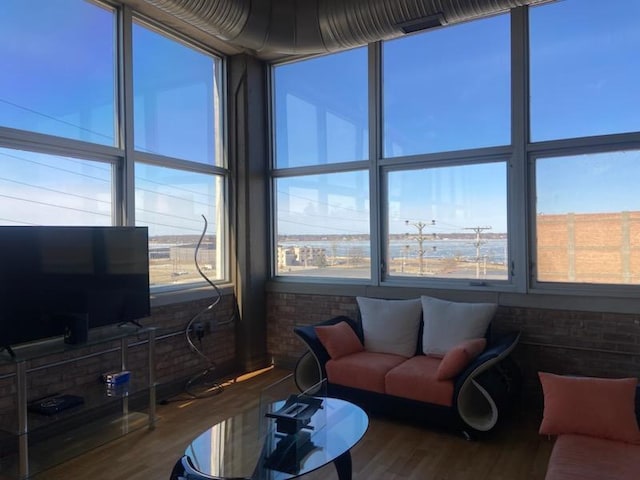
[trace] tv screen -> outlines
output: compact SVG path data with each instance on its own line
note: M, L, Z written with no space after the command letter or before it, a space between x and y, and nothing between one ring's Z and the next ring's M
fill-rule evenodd
M89 328L129 322L136 322L150 315L148 243L147 227L116 227L0 226L0 348L64 334L66 320L70 317L86 317Z

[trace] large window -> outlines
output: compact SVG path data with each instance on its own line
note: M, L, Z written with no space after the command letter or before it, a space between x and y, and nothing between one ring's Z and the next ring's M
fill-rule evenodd
M510 66L509 15L501 15L496 17L441 29L435 31L383 43L383 79L384 157L393 157L510 144Z
M200 280L199 274L194 263L195 248L207 220L207 229L198 253L198 262L202 270L206 271L208 277L216 279L224 278L225 264L223 255L225 243L222 200L224 190L223 177L136 163L136 221L138 225L148 226L150 241L150 280L153 285L187 283Z
M508 249L507 220L506 163L501 162L458 166L393 171L388 174L388 224L387 271L390 276L416 276L420 277L507 280L507 253Z
M276 232L274 258L276 276L418 281L430 279L508 281L507 178L506 158L510 141L510 26L508 14L383 43L378 64L364 48L274 67L274 221ZM377 98L381 98L381 135L369 119L374 118L366 105L378 106ZM501 147L503 152L483 152L485 148ZM378 182L370 197L370 178ZM432 154L447 151L446 161ZM371 150L369 138L381 147ZM379 91L371 92L371 85L382 85ZM377 212L370 212L369 205L376 205ZM376 72L380 72L381 82L375 81Z
M369 199L368 172L351 172L281 178L276 180L277 216L277 273L281 275L296 275L300 276L370 278Z
M0 80L0 125L13 128L112 146L117 145L116 128L116 65L115 10L88 2L65 2L63 8L60 2L41 1L5 0L0 6L0 58L2 65Z
M226 220L227 165L223 155L222 90L222 59L142 20L124 6L122 16L117 8L95 1L8 0L0 4L0 60L4 68L0 80L0 225L140 225L149 227L151 279L153 287L202 281L193 263L194 250L207 221L208 225L200 250L199 263L214 280L227 279Z
M274 221L277 232L273 257L278 275L322 277L348 250L347 245L366 242L357 235L365 209L355 210L369 191L370 239L360 250L370 259L370 283L377 286L393 285L520 292L637 296L640 283L640 202L634 185L640 180L640 53L639 2L622 0L608 10L598 0L568 0L512 9L507 13L379 42L368 47L368 122L356 114L355 104L364 101L364 72L354 78L353 68L365 60L364 49L344 53L274 67ZM369 189L353 196L354 184L332 189L329 179L357 170L369 179ZM323 253L315 265L301 264L295 250L306 243ZM326 121L331 113L345 121L350 135L332 137ZM348 217L337 205L355 208ZM345 96L355 85L363 86Z
M620 0L614 10L603 8L602 2L570 0L530 9L530 69L531 103L530 131L532 141L547 141L542 144L532 143L530 147L532 188L534 194L532 227L533 265L532 277L535 285L542 288L591 288L595 285L640 285L640 204L635 186L640 178L640 109L640 92L637 87L640 82L640 34L636 20L640 14L640 4L632 0Z
M275 164L278 174L273 183L275 205L275 273L281 276L340 278L371 278L371 252L369 206L369 173L365 164L358 171L353 164L369 160L368 130L367 49L360 48L334 55L279 66L274 69L274 136Z
M113 218L113 203L112 199L113 183L113 168L110 164L67 157L5 148L0 148L0 163L2 170L0 177L0 224L5 225L111 225Z
M187 283L200 279L194 260L194 250L207 221L207 229L199 250L198 262L207 272L209 279L225 279L226 271L223 253L226 243L223 206L225 175L221 141L221 64L218 58L183 43L140 22L134 22L133 34L134 140L136 151L147 155L136 155L135 172L136 224L149 227L150 245L150 276L152 284Z
M367 49L357 49L338 54L280 66L274 70L274 97L275 163L278 168L297 167L328 164L368 159L368 100L367 77Z
M640 150L626 151L544 158L536 160L536 272L538 280L545 282L559 282L617 284L640 284L640 196L636 190L640 175Z
M223 160L219 148L220 110L214 107L220 103L218 79L220 67L218 59L188 46L136 22L133 29L134 100L135 144L136 150L213 165L222 165Z
M620 0L609 6L598 0L569 0L530 9L531 139L537 141L628 132L640 131L640 31L637 21L640 17L640 3L635 0Z

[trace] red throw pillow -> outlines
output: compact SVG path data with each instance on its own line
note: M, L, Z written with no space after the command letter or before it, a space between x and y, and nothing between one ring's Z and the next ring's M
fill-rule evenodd
M318 326L314 328L319 340L325 348L332 359L336 359L350 354L359 352L364 350L362 343L350 325L343 321L334 325Z
M631 443L640 443L640 433L635 414L635 399L637 382L637 378L608 379L602 378L562 376L543 372L538 372L544 395L544 414L538 433L552 435L568 433L579 434Z
M438 367L436 375L437 380L447 380L452 379L462 372L479 354L483 352L486 346L486 338L478 338L463 341L448 351L442 359Z

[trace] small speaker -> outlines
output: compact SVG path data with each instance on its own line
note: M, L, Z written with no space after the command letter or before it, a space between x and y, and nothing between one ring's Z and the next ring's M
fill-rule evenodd
M64 342L68 344L82 344L87 342L88 336L88 314L70 314L64 316Z

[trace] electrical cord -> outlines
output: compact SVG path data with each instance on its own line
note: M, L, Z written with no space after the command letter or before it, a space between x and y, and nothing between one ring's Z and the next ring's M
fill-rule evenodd
M204 361L206 365L205 369L188 380L183 391L192 398L206 398L221 393L224 387L214 381L205 391L205 393L195 393L192 389L200 382L216 369L216 364L200 350L191 338L191 334L194 330L194 324L201 316L210 311L221 301L222 293L216 284L209 279L201 269L198 263L198 253L203 240L205 236L208 224L206 217L202 215L204 222L204 227L194 252L194 262L198 272L210 286L214 289L216 296L213 302L197 313L190 319L185 328L185 336L190 349L200 357ZM216 323L217 326L223 326L231 323L236 319L233 313L228 321L220 323ZM195 332L200 343L205 332L201 329Z

